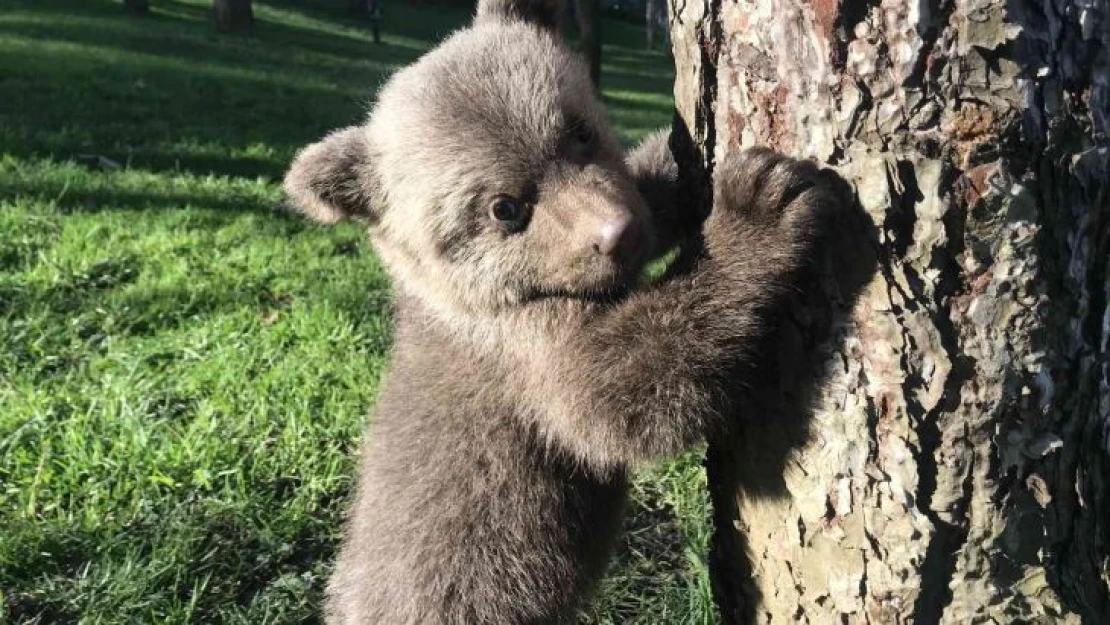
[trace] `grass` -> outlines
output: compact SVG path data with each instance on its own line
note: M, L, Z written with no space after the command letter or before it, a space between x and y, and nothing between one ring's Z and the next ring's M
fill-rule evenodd
M256 0L257 28L250 36L217 33L208 19L206 0L153 0L153 16L126 17L115 0L4 0L0 20L0 528L0 622L314 623L351 481L353 457L390 345L389 284L362 233L350 224L323 229L281 212L277 182L295 149L331 129L357 120L383 80L466 20L466 10L388 4L384 46L373 46L364 26L346 16L340 0ZM698 458L690 457L644 472L637 478L626 538L598 596L582 617L586 623L713 623L705 562L708 504ZM666 56L642 50L634 26L606 23L605 100L625 142L669 122L671 74ZM125 165L103 167L98 155Z

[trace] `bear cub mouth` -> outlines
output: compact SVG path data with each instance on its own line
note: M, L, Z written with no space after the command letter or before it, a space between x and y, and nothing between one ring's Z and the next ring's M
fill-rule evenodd
M524 298L524 302L536 302L556 300L578 301L584 303L605 306L613 305L627 298L631 290L630 286L615 286L611 288L575 290L570 289L550 288L535 289Z

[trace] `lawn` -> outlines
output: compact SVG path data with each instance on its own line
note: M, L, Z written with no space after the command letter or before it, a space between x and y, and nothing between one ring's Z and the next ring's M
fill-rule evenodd
M333 128L357 121L390 71L413 59L467 19L466 10L387 3L384 44L372 45L366 26L344 14L342 0L256 0L257 29L249 36L218 33L209 21L206 0L152 0L154 14L143 19L124 15L117 0L1 0L0 27L0 623L271 623L314 622L340 526L356 448L390 349L389 284L362 233L355 226L318 227L282 211L278 181L296 148ZM599 594L582 616L585 623L714 623L706 566L708 501L697 456L643 471L637 479L627 535ZM603 96L623 140L630 142L671 120L671 63L663 53L644 51L636 26L607 21Z

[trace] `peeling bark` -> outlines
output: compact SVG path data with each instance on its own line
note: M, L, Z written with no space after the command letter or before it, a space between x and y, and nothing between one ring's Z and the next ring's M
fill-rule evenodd
M768 343L759 388L737 391L737 431L711 442L707 463L715 507L716 539L711 560L717 597L726 623L921 623L1106 622L1110 617L1110 238L1110 145L1110 0L671 0L672 37L677 73L674 148L689 193L707 209L712 164L730 151L757 144L826 163L850 184L861 207L860 219L842 224L794 311Z

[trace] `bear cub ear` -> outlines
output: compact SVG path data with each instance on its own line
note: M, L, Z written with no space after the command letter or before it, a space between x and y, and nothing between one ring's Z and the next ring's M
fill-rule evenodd
M292 204L298 211L319 222L330 224L346 218L365 218L374 221L380 208L372 205L376 200L376 184L366 139L366 127L352 126L331 133L321 140L302 149L297 155L285 176L283 186Z
M533 24L550 30L556 33L560 31L565 10L565 0L479 0L475 22L479 23L485 20L494 19L506 21L521 21Z

